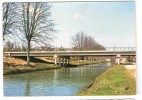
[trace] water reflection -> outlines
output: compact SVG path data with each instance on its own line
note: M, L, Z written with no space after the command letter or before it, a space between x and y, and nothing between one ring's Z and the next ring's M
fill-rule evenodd
M13 75L5 75L4 78L4 95L7 96L71 96L76 95L77 92L80 91L93 82L95 78L96 77L102 73L102 72L111 65L87 65L89 66L85 66L70 68L64 68L52 70L41 71L29 73Z
M25 96L30 96L30 82L29 78L27 78L26 87L25 91L26 89L25 93Z

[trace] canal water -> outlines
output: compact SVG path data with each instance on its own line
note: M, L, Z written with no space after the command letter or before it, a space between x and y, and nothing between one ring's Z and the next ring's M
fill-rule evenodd
M77 67L69 68L71 67L51 70L40 71L28 73L20 74L4 75L4 95L7 96L75 96L77 92L78 92L84 89L92 83L95 79L98 76L107 69L110 65L108 64L104 64L100 65L88 65Z

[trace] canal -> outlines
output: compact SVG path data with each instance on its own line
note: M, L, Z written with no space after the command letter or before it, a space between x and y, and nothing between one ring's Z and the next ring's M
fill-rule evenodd
M70 67L57 69L51 70L47 70L34 72L19 74L4 75L4 95L7 96L75 96L77 92L78 92L84 89L92 83L95 79L98 76L107 69L110 65L108 64L103 64L99 65L88 65L77 67Z

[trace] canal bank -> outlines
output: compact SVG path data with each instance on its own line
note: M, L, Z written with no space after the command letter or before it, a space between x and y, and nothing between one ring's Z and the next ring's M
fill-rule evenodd
M34 65L29 65L31 66L23 65L8 65L8 67L4 67L3 70L4 68L3 73L3 75L14 74L25 73L37 71L48 70L60 68L62 67L56 66L53 64L36 64Z
M129 71L130 70L128 70L122 65L115 65L113 66L108 69L101 75L95 79L95 81L84 90L76 94L79 96L92 95L135 95L136 93L136 81L135 77L132 77L132 76Z
M21 58L18 58L10 57L8 58L3 58L3 73L4 75L13 74L25 73L30 72L45 70L54 69L61 68L58 66L56 66L51 62L44 61L43 59L36 59L38 58L31 59L31 61L30 66L27 66L27 63L25 59Z
M65 65L59 66L60 65L55 65L53 60L52 59L38 58L32 58L31 61L30 66L27 66L27 63L25 58L19 57L21 58L7 57L9 58L4 57L3 60L3 75L14 74L24 73L37 71L48 70L52 70L63 67L75 67L84 65L95 64L99 64L99 62L95 61L97 62L92 63L83 61L84 60L80 61L80 63L73 61L72 60L72 64ZM102 64L106 64L104 63L106 62L102 63Z

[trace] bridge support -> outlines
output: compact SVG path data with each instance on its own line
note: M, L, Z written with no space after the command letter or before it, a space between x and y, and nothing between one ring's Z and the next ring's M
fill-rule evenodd
M113 56L110 60L110 61L112 65L116 63L116 58L114 57Z
M120 58L117 58L116 61L117 64L120 64Z
M62 65L64 65L64 58L62 56Z
M61 57L62 59L62 65L68 66L66 65L70 64L70 57L68 56L66 57Z
M56 66L57 64L57 55L54 55L54 60Z
M78 57L78 64L80 64L80 57Z
M61 66L61 58L59 56L59 66Z
M65 60L65 65L69 65L70 63L70 57L66 57Z
M117 64L120 64L120 59L121 55L119 54L117 54Z
M70 64L70 58L68 58L68 64Z
M92 56L91 58L91 62L93 65L94 61L94 58Z
M58 55L54 55L54 62L56 66L57 64L57 58L58 58L58 63L60 67L61 65L61 58L62 58L62 65L68 66L66 65L70 64L70 57L60 57L61 56L57 57L57 56Z
M67 58L65 58L65 66L67 66Z

